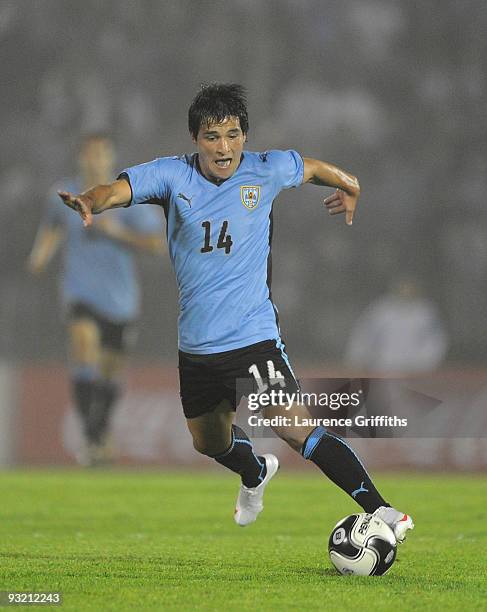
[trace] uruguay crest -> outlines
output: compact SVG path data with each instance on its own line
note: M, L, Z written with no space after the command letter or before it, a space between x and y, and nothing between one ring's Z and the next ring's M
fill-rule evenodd
M260 199L260 186L240 186L241 200L245 207L251 210L257 207Z

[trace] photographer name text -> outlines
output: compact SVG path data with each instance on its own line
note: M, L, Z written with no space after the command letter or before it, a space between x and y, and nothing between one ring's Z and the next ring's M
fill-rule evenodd
M312 426L335 427L407 427L408 423L407 418L402 418L395 416L378 415L374 416L368 416L358 415L353 418L325 418L311 417L305 418L297 415L291 416L278 415L268 418L254 414L248 417L248 424L252 427L289 427L293 426L304 427Z

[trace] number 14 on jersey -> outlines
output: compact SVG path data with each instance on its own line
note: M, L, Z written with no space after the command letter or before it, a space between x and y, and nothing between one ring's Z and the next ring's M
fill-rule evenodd
M228 225L228 221L224 220L221 227L217 243L216 248L220 248L225 249L225 255L230 253L233 242L230 234L227 234ZM204 240L204 244L200 251L202 253L208 253L213 252L214 248L211 244L211 221L205 221L201 223L205 231Z

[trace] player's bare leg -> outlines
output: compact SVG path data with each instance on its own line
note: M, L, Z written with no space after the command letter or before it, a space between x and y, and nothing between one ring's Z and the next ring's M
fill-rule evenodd
M188 427L193 437L193 445L197 451L215 459L220 464L237 473L241 476L242 482L236 504L234 518L236 523L241 526L246 526L254 522L259 514L263 509L263 495L265 487L278 470L279 465L276 456L268 454L258 457L254 452L251 442L243 430L233 424L234 414L228 401L224 400L215 410L195 418L187 419Z
M272 427L275 433L295 450L317 465L329 479L351 496L367 512L374 513L391 527L399 543L405 540L407 530L415 528L411 517L390 507L377 490L359 458L345 440L321 427L302 426L293 424L311 417L305 406L295 404L288 410L281 406L269 406L264 409L264 417L269 418L284 414L291 419L292 425Z
M289 426L281 425L272 428L277 435L296 451L300 453L307 438L316 427L306 426L301 427L292 425ZM265 418L270 418L277 416L284 415L293 419L293 423L295 417L301 421L306 418L311 418L308 409L304 405L293 404L290 410L282 406L268 406L263 409L263 414Z
M191 419L187 419L187 425L193 439L193 447L200 453L211 457L215 457L229 448L232 438L232 427L234 414L228 401L224 400L212 411Z
M92 319L88 318L77 318L69 323L70 356L73 362L82 365L94 365L98 366L100 355L100 335L98 327Z

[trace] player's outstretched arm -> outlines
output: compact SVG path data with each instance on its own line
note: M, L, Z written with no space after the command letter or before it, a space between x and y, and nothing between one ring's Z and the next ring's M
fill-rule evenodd
M352 225L355 210L360 193L360 186L357 178L332 164L318 160L309 158L304 158L304 174L303 183L311 183L320 186L325 186L338 188L336 192L324 200L325 205L331 215L345 213L347 225Z
M84 226L87 227L92 224L92 215L97 214L110 209L124 206L130 202L132 195L129 183L125 179L120 179L108 185L98 185L80 194L75 194L59 190L58 194L66 205L79 213L83 221Z

